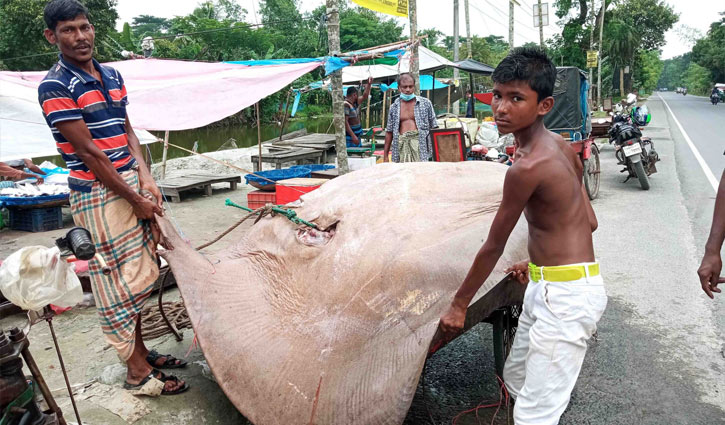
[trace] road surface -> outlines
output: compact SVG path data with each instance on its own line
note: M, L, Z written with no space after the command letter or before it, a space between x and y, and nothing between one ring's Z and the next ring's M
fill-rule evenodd
M644 133L652 138L662 161L657 164L659 172L651 176L651 190L642 192L636 179L624 183L611 146L601 139L601 194L593 203L600 225L593 239L609 296L608 308L599 324L598 339L592 341L569 407L562 417L561 424L611 425L616 424L725 424L725 293L712 302L702 291L696 275L713 212L715 190L674 119L679 122L712 173L719 179L725 164L725 105L712 106L706 98L663 93L651 96L647 103L654 118ZM458 412L475 407L480 402L498 401L493 368L489 326L484 324L439 352L430 360L425 372L425 387L420 386L406 423L449 423ZM494 408L479 411L482 423L490 423ZM459 418L458 424L477 424L476 418L470 413ZM506 423L506 414L499 412L497 423Z

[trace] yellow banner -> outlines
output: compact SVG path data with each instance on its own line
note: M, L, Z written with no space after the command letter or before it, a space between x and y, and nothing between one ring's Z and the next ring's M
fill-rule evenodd
M408 0L351 0L355 3L363 7L379 12L391 15L404 17L408 17Z
M598 51L594 51L591 50L587 51L587 68L593 68L597 67L598 53Z

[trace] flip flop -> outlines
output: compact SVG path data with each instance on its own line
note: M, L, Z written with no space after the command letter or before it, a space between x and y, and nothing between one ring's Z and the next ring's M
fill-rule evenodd
M167 354L161 355L155 350L151 350L147 356L146 360L153 368L164 369L169 369L182 368L186 366L187 362L183 360L175 358L173 355ZM163 358L164 356L166 359L164 363L160 365L157 365L156 362L159 358Z
M139 384L134 385L127 382L124 383L123 387L133 395L144 395L154 397L161 395L176 395L185 392L191 387L185 382L183 386L172 391L164 390L165 382L170 381L179 382L180 380L175 376L168 376L156 369L153 369Z

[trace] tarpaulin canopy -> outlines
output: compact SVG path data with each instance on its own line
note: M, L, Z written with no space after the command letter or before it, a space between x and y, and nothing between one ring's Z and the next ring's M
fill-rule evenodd
M366 81L370 75L374 79L395 78L400 73L409 72L411 50L407 50L397 65L379 65L348 67L342 69L343 83L356 83L360 81ZM418 46L419 60L419 72L431 72L448 67L454 67L455 63L436 53L422 46Z
M264 66L251 66L223 63L210 63L152 59L137 59L106 64L120 71L124 78L129 100L128 113L134 128L154 130L183 130L201 127L230 116L289 85L298 78L320 66L321 62L296 63ZM46 72L0 72L0 78L4 83L36 89ZM37 102L37 95L32 89L23 100Z
M587 109L587 95L589 86L587 80L587 74L583 71L576 67L557 67L557 76L553 91L554 103L552 110L544 117L544 123L547 129L556 132L572 132L571 137L587 136L591 129L591 119Z
M434 78L430 75L426 75L424 74L419 76L419 86L421 91L423 91L448 87L448 84L444 83L438 79L435 79L435 88L434 85ZM389 85L383 84L379 85L382 91L386 91L390 89L394 90L398 90L398 85L397 81Z
M6 81L0 77L0 161L4 161L25 158L33 158L57 155L54 139L43 117L41 109L37 99L37 88ZM136 129L135 133L142 144L154 142L157 138L145 130Z
M478 74L489 75L493 74L494 68L486 64L477 61L473 59L467 59L460 61L456 62L454 66L459 69L466 72Z

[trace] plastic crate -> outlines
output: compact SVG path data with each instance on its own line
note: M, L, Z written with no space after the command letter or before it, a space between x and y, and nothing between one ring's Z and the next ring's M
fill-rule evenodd
M269 203L275 204L276 200L276 194L273 190L272 192L259 190L249 192L247 195L248 208L255 209L261 208L265 206Z
M10 208L10 229L32 232L48 231L63 228L62 208L58 206L59 207L42 208L24 209Z
M283 205L296 201L304 194L312 191L318 188L323 184L330 181L326 179L306 178L295 178L293 179L281 180L276 183L276 204Z

